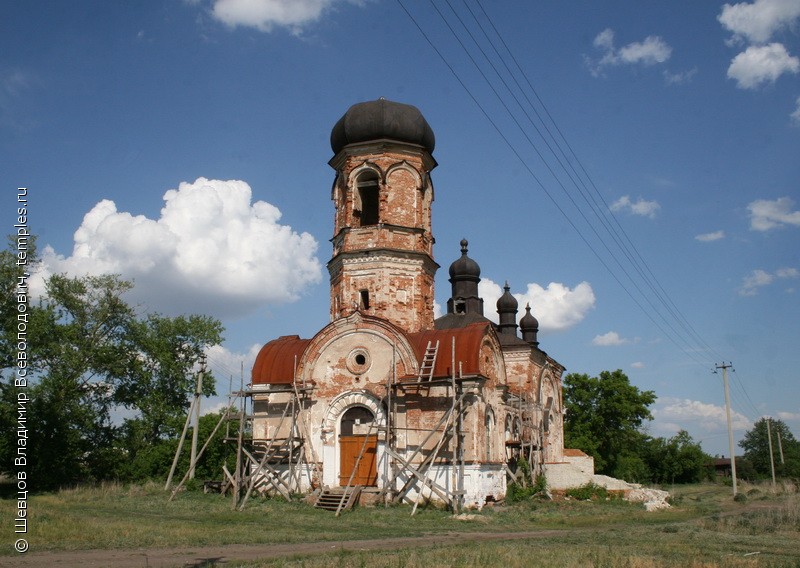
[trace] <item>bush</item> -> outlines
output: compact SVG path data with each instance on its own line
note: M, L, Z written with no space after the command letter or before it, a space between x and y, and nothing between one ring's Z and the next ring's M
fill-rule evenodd
M516 481L511 483L507 486L506 499L507 503L514 503L522 501L536 495L545 494L547 490L546 476L540 474L535 477L532 485L528 486L524 486ZM522 471L523 479L526 480L530 479L530 470L526 460L523 458L518 462L518 466Z
M580 500L606 500L608 497L608 492L606 488L590 482L587 484L577 488L568 489L565 493L566 496Z
M543 474L539 474L536 478L534 482L533 489L533 494L543 494L547 492L547 482L546 478Z
M510 484L507 486L506 497L506 502L510 504L519 502L527 499L534 494L533 487L523 487L515 482Z

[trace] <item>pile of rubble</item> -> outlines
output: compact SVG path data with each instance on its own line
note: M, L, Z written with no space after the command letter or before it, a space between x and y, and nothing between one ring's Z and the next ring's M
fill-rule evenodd
M628 501L643 503L647 511L653 511L670 508L670 506L667 500L670 494L666 491L650 488L638 487L631 490L625 497Z
M643 503L647 511L653 511L670 508L668 501L669 493L666 491L644 487L639 484L631 483L604 475L592 475L592 482L600 486L604 487L609 491L621 494L625 500L632 502L639 502Z

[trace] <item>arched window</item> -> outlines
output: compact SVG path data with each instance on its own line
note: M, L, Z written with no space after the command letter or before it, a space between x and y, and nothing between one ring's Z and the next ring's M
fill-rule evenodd
M543 415L543 423L542 428L544 432L549 432L550 428L550 424L552 417L551 415L553 407L553 397L548 397L547 402L544 408Z
M495 421L494 414L491 408L487 407L485 419L485 431L486 435L485 444L485 460L488 462L492 461L492 454L493 438L495 434Z
M340 434L342 436L364 435L368 433L375 418L374 414L367 408L362 406L353 406L344 413L341 419Z
M356 181L356 202L354 208L354 216L358 226L365 226L374 225L379 223L379 180L376 172L369 170L359 175Z

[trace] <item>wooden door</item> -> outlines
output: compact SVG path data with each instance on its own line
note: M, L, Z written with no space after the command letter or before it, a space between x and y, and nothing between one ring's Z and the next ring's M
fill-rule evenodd
M354 469L359 455L364 447L363 454L350 485L377 486L377 458L376 460L378 436L376 435L362 435L340 436L339 440L340 446L340 473L339 480L340 486L346 486Z

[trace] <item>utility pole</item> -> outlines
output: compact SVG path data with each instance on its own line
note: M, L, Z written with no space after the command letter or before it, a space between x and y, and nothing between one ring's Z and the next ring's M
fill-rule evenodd
M733 494L735 498L737 494L737 479L735 457L731 415L730 398L729 387L727 375L727 369L732 367L732 363L726 364L724 362L720 365L716 365L716 369L722 369L726 410L729 445Z
M771 434L771 418L767 416L766 421L768 437L769 451L772 480L773 488L776 484L775 470L774 463L773 448Z
M781 436L780 429L779 429L775 432L777 432L778 443L779 449L779 453L782 465L785 465L784 456L782 446Z
M194 412L190 459L189 479L194 479L195 474L198 437L199 429L200 407L200 400L202 392L202 378L206 371L206 356L203 352L200 356L200 369L197 374L193 408Z

